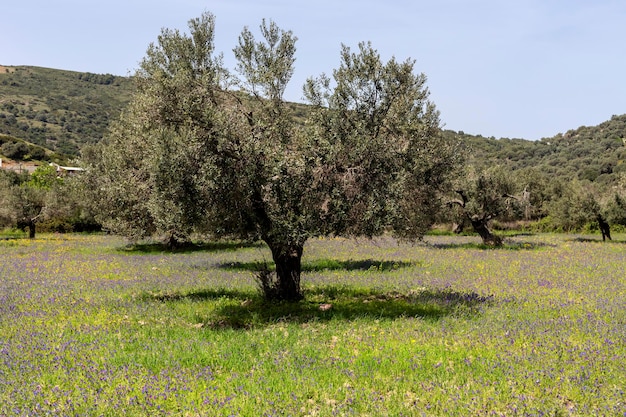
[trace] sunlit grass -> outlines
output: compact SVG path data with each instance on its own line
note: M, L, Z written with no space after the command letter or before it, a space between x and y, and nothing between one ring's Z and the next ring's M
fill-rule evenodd
M7 240L20 239L27 237L27 233L23 231L15 229L7 229L1 230L0 228L0 242Z
M128 247L116 237L42 235L39 239L0 241L0 415L259 416L395 415L456 416L480 415L529 416L616 416L625 414L626 313L625 252L624 236L614 236L614 242L599 243L596 236L515 236L506 239L511 249L485 250L474 237L430 236L418 245L399 244L391 239L364 240L314 239L306 245L303 263L306 300L297 304L267 304L259 297L254 279L255 267L272 259L263 245L211 244L172 254L155 246Z

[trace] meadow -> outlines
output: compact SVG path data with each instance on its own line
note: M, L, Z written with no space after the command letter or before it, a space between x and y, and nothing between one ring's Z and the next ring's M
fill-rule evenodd
M193 250L167 253L154 244L129 247L120 238L98 235L43 235L36 240L16 239L0 240L0 416L575 416L626 416L626 235L618 235L604 244L598 236L547 235L511 236L503 249L483 249L475 237L429 236L414 246L383 237L375 240L317 239L307 243L302 266L306 300L298 304L265 304L258 296L253 269L272 259L265 246L231 242L204 244Z

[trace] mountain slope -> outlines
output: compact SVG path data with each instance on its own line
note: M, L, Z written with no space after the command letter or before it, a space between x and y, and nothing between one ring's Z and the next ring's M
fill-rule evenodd
M69 155L77 155L80 147L87 143L97 142L103 137L110 121L118 116L122 108L130 101L134 86L130 78L34 67L19 66L13 67L0 66L0 134L6 134Z

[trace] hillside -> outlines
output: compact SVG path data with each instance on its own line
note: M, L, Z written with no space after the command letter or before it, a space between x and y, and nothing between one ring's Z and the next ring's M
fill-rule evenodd
M447 131L447 135L460 135L472 154L472 162L479 166L494 164L501 164L513 171L532 167L552 176L570 179L588 180L604 183L612 183L620 173L626 173L626 113L593 127L583 126L555 136L537 141L531 141L519 139L498 139Z
M0 66L0 134L8 135L34 144L71 156L76 156L83 145L100 141L105 134L108 124L117 117L122 109L131 99L134 87L132 78L25 66L12 67ZM533 167L551 175L568 179L584 179L606 183L614 181L620 173L626 172L626 113L593 127L583 126L541 141L487 137L446 130L443 134L461 137L467 147L471 162L478 166L501 164L512 170L518 170ZM295 115L300 118L306 116L307 108L304 104L291 103Z
M118 116L120 111L130 100L133 89L133 84L130 78L34 67L19 66L15 67L0 66L0 133L24 140L70 156L77 155L81 146L99 141L103 136L110 121Z

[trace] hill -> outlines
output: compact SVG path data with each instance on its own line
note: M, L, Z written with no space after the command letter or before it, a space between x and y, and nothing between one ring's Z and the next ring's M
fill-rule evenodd
M110 121L118 116L121 110L130 100L134 88L132 80L127 77L76 72L36 67L18 66L12 67L0 66L0 133L20 139L71 156L77 155L80 149L84 144L97 142L103 137Z
M458 132L446 131L446 135L459 135L467 145L472 156L472 162L479 166L494 164L500 164L513 171L529 168L535 168L551 176L560 178L586 180L603 183L612 183L620 174L626 172L626 114L618 116L614 115L611 119L596 126L583 126L555 136L537 141L503 138L499 139L468 135Z
M0 133L11 136L69 156L76 156L85 144L98 142L105 135L108 124L117 117L122 109L131 99L134 89L132 78L101 74L86 73L27 66L0 66ZM555 136L537 141L517 139L487 137L446 130L444 134L460 137L467 146L471 162L478 166L501 164L514 171L533 167L553 176L567 179L583 179L611 184L620 173L626 172L626 113L593 127L583 126ZM306 117L307 105L291 103L296 117Z

